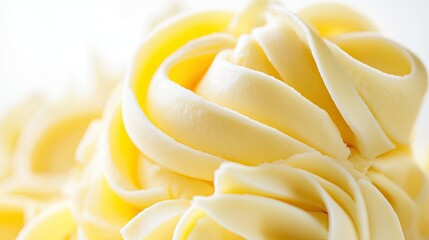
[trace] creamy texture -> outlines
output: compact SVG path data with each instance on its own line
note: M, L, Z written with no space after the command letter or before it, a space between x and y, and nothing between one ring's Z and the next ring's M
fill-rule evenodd
M209 180L213 179L213 172L222 162L233 161L253 165L289 157L294 154L316 150L338 159L346 159L349 153L345 143L356 148L367 157L375 157L393 149L396 144L409 144L409 135L426 87L426 73L420 62L408 51L375 33L354 33L338 35L333 41L325 41L295 16L281 10L272 10L263 27L255 28L250 35L236 36L223 33L230 25L231 14L220 12L201 13L181 18L155 32L145 43L138 54L129 85L125 93L123 107L125 125L133 141L142 152L154 161L167 168L194 177ZM347 53L348 48L353 54L357 47L361 49L360 62ZM384 69L396 69L395 64L403 67L397 75L387 74ZM385 52L390 54L389 61L383 58ZM315 128L314 119L321 123ZM253 69L252 64L263 69ZM281 121L286 115L288 121ZM272 76L280 76L280 81ZM183 161L175 161L179 156ZM219 18L226 21L213 21ZM343 50L337 46L345 46Z
M383 239L404 239L403 234L409 239L418 239L425 235L425 226L406 218L411 216L422 219L421 223L427 223L427 216L411 211L417 204L418 209L425 209L429 200L427 181L423 181L423 185L417 184L402 186L395 176L389 176L394 171L403 171L407 174L417 174L416 179L423 175L416 167L410 166L410 159L389 159L377 166L371 166L368 175L369 179L349 167L345 168L326 157L315 154L301 154L275 164L266 164L253 168L229 164L222 165L216 173L215 193L212 197L195 199L193 206L184 215L176 229L176 239L200 239L212 228L220 227L236 239ZM382 194L390 195L390 199L386 199Z
M417 239L429 237L424 227L428 222L427 216L428 192L427 177L413 164L411 154L399 152L402 145L409 146L411 130L427 85L426 71L419 60L404 48L374 32L374 26L360 15L347 8L336 5L315 6L303 11L302 17L312 28L295 15L285 11L281 7L261 6L265 3L255 2L242 15L234 16L221 12L211 12L183 17L161 27L144 43L137 57L122 103L125 128L133 142L142 153L160 166L187 176L212 181L214 171L221 163L234 162L254 166L283 159L293 166L261 165L255 169L227 164L222 166L215 177L215 194L210 198L195 198L187 211L183 212L183 203L172 201L159 203L143 211L123 229L124 239L157 239L162 231L165 238L184 239L218 238L273 239L283 238L294 239L381 239ZM143 226L152 220L158 223L156 229ZM335 162L355 162L346 169ZM388 167L391 161L385 157L400 162L393 167ZM414 181L410 186L403 186L403 181ZM394 175L402 170L401 178ZM320 157L319 152L330 157ZM423 213L410 209L421 209Z
M200 239L204 238L215 239L383 239L424 239L427 235L429 194L427 177L409 158L408 153L396 152L382 158L369 160L356 155L348 162L339 162L319 154L311 153L302 154L271 164L264 164L257 167L247 167L231 163L224 164L215 172L215 192L213 196L204 198L199 197L194 199L190 208L184 211L186 204L179 200L164 201L144 210L123 229L124 239L169 239L171 235L176 239ZM150 221L157 222L157 228L144 226ZM159 237L162 231L164 238ZM171 225L178 222L177 227Z
M243 12L209 11L182 15L171 19L159 26L147 36L138 52L123 87L114 92L100 119L93 122L80 143L77 153L78 170L72 179L77 190L71 193L71 202L59 203L42 212L21 231L18 239L40 239L53 228L58 239L70 236L77 239L370 239L429 239L429 188L427 174L417 167L409 150L411 131L427 85L426 71L419 60L408 50L376 33L373 24L349 8L334 4L317 5L303 10L298 16L269 1L253 1Z

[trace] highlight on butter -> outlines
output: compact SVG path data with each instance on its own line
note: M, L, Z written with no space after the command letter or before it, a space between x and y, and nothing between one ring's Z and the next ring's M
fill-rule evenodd
M101 118L87 113L85 103L69 107L70 102L60 106L58 119L54 114L33 122L25 120L40 106L33 101L24 104L5 121L8 131L1 133L2 153L0 179L0 236L12 239L180 239L429 239L429 175L415 163L411 147L412 130L427 86L427 73L420 60L404 47L384 37L368 19L348 7L336 4L321 4L308 7L295 15L273 1L252 1L243 11L235 12L213 10L178 15L157 26L145 39L136 54L128 75L106 103Z

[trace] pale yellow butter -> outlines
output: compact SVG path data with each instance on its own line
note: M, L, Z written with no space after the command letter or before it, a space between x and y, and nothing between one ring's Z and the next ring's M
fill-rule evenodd
M377 33L374 25L360 14L346 7L335 4L322 4L307 8L297 15L270 1L253 1L243 12L211 11L186 14L171 18L157 27L146 37L137 53L123 86L115 91L106 105L102 118L93 122L78 146L76 165L80 168L73 177L72 191L56 204L43 211L27 223L21 220L29 201L21 198L22 203L0 202L0 211L6 212L11 220L0 225L9 234L19 234L18 239L129 239L376 239L425 239L429 237L429 176L415 164L410 149L411 131L427 86L427 73L420 60L405 48ZM63 169L42 159L37 162L38 169ZM53 143L39 139L36 143L47 149Z

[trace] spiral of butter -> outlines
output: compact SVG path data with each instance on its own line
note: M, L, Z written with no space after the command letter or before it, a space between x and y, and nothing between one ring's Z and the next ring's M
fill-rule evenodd
M94 121L86 132L77 151L77 157L83 168L76 178L80 179L76 191L71 194L71 199L45 210L20 232L20 239L38 239L61 222L65 229L53 232L58 238L87 239L368 239L427 239L429 187L426 174L416 167L408 150L410 133L427 85L427 74L419 59L406 49L376 33L373 24L354 11L336 4L317 5L303 10L298 16L269 1L254 1L242 12L210 11L181 15L166 21L148 35L138 51L123 88L116 91L106 106L101 120Z
M421 87L426 85L426 72L417 58L402 47L375 33L355 32L373 30L373 26L360 15L346 8L343 15L322 14L309 9L302 11L308 26L300 18L277 7L257 1L240 14L220 11L202 12L173 18L161 25L148 36L137 54L123 91L116 93L107 107L102 121L82 140L83 151L91 163L81 189L74 199L75 214L79 231L89 239L121 239L120 228L125 239L186 239L196 217L207 214L192 197L213 194L213 179L216 190L212 198L217 198L219 186L213 172L222 164L230 162L251 166L287 159L299 159L311 166L313 163L320 176L325 170L334 176L344 176L343 180L332 180L331 187L320 191L318 210L325 211L324 219L320 215L303 217L302 221L319 221L319 238L330 236L336 239L349 235L358 239L375 239L392 228L388 235L400 239L406 236L425 236L419 226L426 224L416 212L404 227L392 204L398 199L406 198L406 192L389 200L367 175L377 156L388 153L398 145L408 145L409 132L424 92ZM239 233L209 217L196 224L204 227L192 229L195 239L210 236L216 239L238 237L256 239L270 238L260 233L243 233L251 228L244 223ZM342 25L316 25L328 21L327 17L344 18ZM379 227L377 218L383 211L388 223ZM398 120L395 111L406 112L408 116ZM405 91L415 92L414 98L404 98ZM309 207L305 196L301 196L304 206L303 212ZM336 5L328 7L323 5L321 11L327 11L333 7L344 9ZM268 205L260 211L277 212ZM395 97L402 98L399 102L389 103ZM356 48L362 49L362 57L355 52ZM386 53L393 62L383 60ZM270 202L276 197L269 195L266 200ZM408 156L404 161L414 166ZM398 61L405 66L397 70ZM417 181L425 183L425 175ZM417 207L413 199L409 206ZM396 187L399 183L394 181L390 184ZM380 94L380 99L375 99L374 94ZM381 50L372 54L372 48ZM271 222L261 220L260 225ZM394 85L399 81L405 86ZM290 185L297 183L290 178ZM421 192L427 189L423 183Z
M183 200L165 200L146 208L122 229L124 239L198 239L210 237L220 239L426 239L428 193L427 176L416 167L409 152L403 153L397 149L408 148L412 128L427 85L426 71L419 59L406 49L375 32L375 27L361 15L343 6L329 4L316 6L303 10L299 17L279 7L263 1L256 1L240 14L213 11L182 16L163 24L147 38L138 52L122 100L122 114L125 128L132 142L146 158L163 168L193 178L215 182L215 193L209 198L196 198L190 203ZM285 158L285 166L271 163ZM411 180L416 185L403 183Z
M230 12L212 11L182 16L166 22L147 37L137 54L127 82L122 104L124 124L129 136L138 149L150 160L169 170L188 176L205 180L213 180L213 172L223 162L236 162L252 166L287 158L304 152L319 152L336 159L347 159L350 154L349 147L354 147L364 156L370 158L381 155L401 145L408 145L411 130L427 85L427 74L420 60L403 47L374 32L367 20L352 10L334 5L312 7L303 11L304 20L280 7L256 0L244 14L234 15ZM332 13L340 12L340 16L322 13L328 8ZM255 26L240 26L242 22L252 22ZM337 8L342 11L332 11Z

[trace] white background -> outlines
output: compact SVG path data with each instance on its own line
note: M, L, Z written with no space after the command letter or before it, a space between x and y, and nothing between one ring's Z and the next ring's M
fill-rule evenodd
M166 16L185 9L198 9L211 7L236 9L244 5L245 0L137 0L0 0L0 116L17 101L33 94L42 94L55 101L72 91L83 94L88 91L88 83L93 76L94 60L97 60L108 74L117 75L122 73L144 33L152 26ZM429 0L346 0L341 2L354 7L372 20L386 36L401 43L413 51L424 60L429 67ZM320 0L284 0L284 5L292 11ZM426 101L425 117L429 123L429 96ZM424 127L424 120L419 124ZM429 135L428 127L425 134Z

